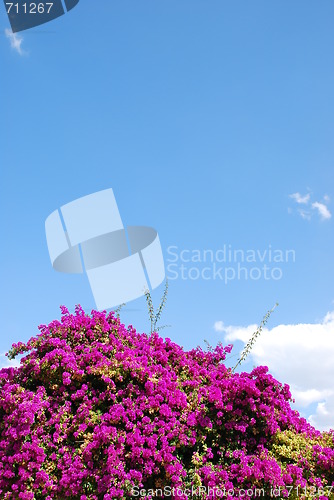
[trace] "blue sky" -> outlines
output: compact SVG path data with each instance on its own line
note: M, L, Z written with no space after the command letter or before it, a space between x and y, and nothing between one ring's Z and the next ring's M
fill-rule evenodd
M83 0L68 14L38 28L12 35L4 7L0 13L1 28L0 51L2 74L2 120L0 192L3 242L1 253L1 322L0 353L5 353L13 342L25 341L37 333L37 325L59 318L61 303L72 309L79 302L88 312L96 306L86 276L56 273L51 267L43 224L50 213L70 201L112 187L124 224L153 226L159 233L167 274L171 247L178 253L178 266L194 267L193 277L208 266L212 272L214 262L181 262L181 255L201 255L205 249L215 252L228 246L243 251L293 250L296 259L278 263L265 261L281 279L231 279L227 284L221 278L170 279L167 305L160 323L173 325L161 333L188 349L208 341L212 344L233 341L237 355L266 311L279 302L256 349L242 369L251 369L253 364L267 364L276 378L291 385L298 410L319 428L334 427L334 391L331 386L334 375L333 205L334 191L334 127L333 2L326 0L316 4L309 0L291 2L198 0L90 2ZM143 297L126 305L120 318L140 331L148 331L149 324L145 301ZM152 293L156 306L163 292L163 284ZM246 265L248 272L264 265L258 261ZM218 264L236 269L238 262Z

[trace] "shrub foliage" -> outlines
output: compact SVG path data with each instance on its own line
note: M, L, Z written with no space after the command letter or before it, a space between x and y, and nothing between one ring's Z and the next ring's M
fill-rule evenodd
M114 313L92 311L89 316L78 305L73 315L63 306L61 320L39 327L40 333L26 343L14 344L9 354L10 359L24 353L20 367L0 369L0 499L48 500L52 499L105 500L133 498L135 488L143 490L141 498L153 498L167 486L175 491L169 498L180 499L192 498L186 489L206 488L204 498L218 498L217 491L225 492L225 497L240 498L242 490L263 489L262 498L271 498L278 488L280 498L333 498L331 488L334 484L334 431L322 433L315 429L290 406L291 398L289 387L275 380L264 366L257 367L250 373L234 373L224 365L225 356L233 347L220 345L208 351L197 348L187 352L168 338L164 340L155 332L150 335L137 333L131 325L127 329Z

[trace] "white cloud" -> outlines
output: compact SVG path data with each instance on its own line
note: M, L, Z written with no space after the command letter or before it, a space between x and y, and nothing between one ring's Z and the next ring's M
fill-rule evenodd
M226 340L230 336L234 336L234 340L241 340L247 342L250 336L256 330L258 325L254 324L255 325L250 325L246 327L238 326L224 326L224 323L221 321L217 321L214 325L215 331L220 332L224 332L228 335L225 336Z
M316 201L311 204L309 210L302 208L298 208L297 211L302 218L307 220L311 220L313 214L312 209L316 211L319 216L324 220L327 220L331 218L331 213L328 208L326 204L330 202L330 198L326 193L323 197L324 203ZM298 204L308 205L310 201L310 193L306 194L307 195L302 195L298 192L289 195L290 199L291 198ZM288 213L292 213L292 209L288 209Z
M15 33L14 33L9 29L5 29L5 34L8 39L9 39L11 47L19 53L17 54L24 55L25 53L21 47L23 40L23 38Z
M302 218L309 220L311 219L311 215L310 211L309 211L302 209L298 209L298 212Z
M324 402L318 403L315 414L310 415L308 421L314 426L319 429L328 430L328 422L331 421L331 416L333 420L334 410L334 397Z
M325 317L323 321L325 324L330 323L334 323L334 311L330 311L332 312L328 312ZM334 301L333 302L334 304Z
M316 209L323 220L324 219L329 219L331 218L331 214L329 210L325 204L317 202L313 202L315 203L312 203L312 208Z
M334 311L328 313L320 323L311 324L279 325L271 329L264 328L257 340L249 356L256 365L267 365L275 378L281 382L289 384L296 406L299 410L304 409L307 413L307 407L312 404L318 404L315 413L309 414L308 419L315 427L321 430L334 429L334 389L333 385L334 375ZM240 339L246 344L251 336L257 329L257 325L251 325L246 327L234 326L225 326L222 321L217 321L214 325L214 329L219 332L224 332L225 342L229 343Z
M310 198L310 194L307 194L303 196L298 192L295 193L290 195L290 198L294 199L297 203L302 204L306 204L309 202Z
M0 369L4 368L13 367L18 367L20 364L20 360L18 359L11 360L6 356L5 355L4 351L3 353L0 353Z

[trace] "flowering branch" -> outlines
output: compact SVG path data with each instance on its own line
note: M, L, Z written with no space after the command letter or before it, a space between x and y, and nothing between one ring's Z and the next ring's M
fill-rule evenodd
M238 365L243 361L244 361L250 352L257 338L261 333L263 329L270 317L275 308L279 305L278 304L277 302L272 309L268 311L264 317L263 318L257 330L255 331L242 352L240 357L237 363L232 370L233 374Z
M171 326L169 325L164 325L156 328L157 323L161 316L163 310L166 304L167 299L168 287L168 281L166 278L166 281L164 293L156 313L154 312L154 308L152 298L149 290L147 288L145 291L145 295L148 308L148 311L151 323L151 336L153 332L157 332L162 329Z

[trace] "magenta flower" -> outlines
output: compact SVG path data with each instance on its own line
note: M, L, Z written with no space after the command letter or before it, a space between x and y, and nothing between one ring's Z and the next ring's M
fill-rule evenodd
M187 352L167 338L163 339L155 332L151 336L137 333L130 325L127 329L114 314L94 311L89 316L78 305L73 315L62 305L62 319L39 327L41 333L26 343L15 343L8 356L25 354L19 368L0 369L0 499L50 500L55 499L103 500L125 499L131 497L133 488L153 489L166 486L175 489L172 499L186 499L184 489L199 486L234 491L234 499L243 488L262 487L270 498L270 489L281 487L282 497L287 496L287 487L318 488L320 498L326 499L326 487L334 485L334 431L321 434L290 408L291 394L288 386L280 383L271 376L267 367L257 367L250 373L233 374L224 364L226 353L231 352L232 346L219 346L207 352L199 348ZM295 452L285 457L285 446L279 447L289 437L305 443L304 454ZM209 492L207 498L218 498ZM154 498L148 492L144 498Z

